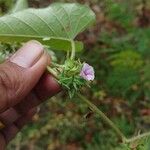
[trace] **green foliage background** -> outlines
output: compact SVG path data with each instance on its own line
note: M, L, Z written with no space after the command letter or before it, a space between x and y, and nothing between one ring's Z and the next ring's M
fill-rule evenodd
M91 64L96 69L96 79L91 89L83 89L83 93L95 104L110 118L114 121L119 128L128 136L136 135L139 131L144 132L149 130L150 125L150 121L149 117L150 113L150 19L150 7L149 2L145 3L141 0L135 0L131 1L125 0L121 1L111 0L106 1L102 0L78 0L77 2L89 4L95 12L97 16L97 22L95 26L77 37L85 43L85 50L78 55L82 60ZM55 150L59 149L64 150L134 150L150 150L149 138L130 145L126 145L120 144L114 132L105 125L97 115L92 114L89 108L82 101L75 97L73 100L68 99L66 93L62 91L62 93L46 102L42 105L39 113L35 115L32 123L25 127L11 143L8 148L8 150L17 150L15 149L26 150ZM0 44L0 61L2 62L8 55L16 50L20 46L18 45ZM0 9L1 15L9 11L14 3L14 0L0 0ZM37 7L43 7L48 5L53 2L61 2L58 0L31 0L29 2L30 6ZM62 59L63 55L61 52L57 52L58 60ZM76 2L72 0L68 2Z

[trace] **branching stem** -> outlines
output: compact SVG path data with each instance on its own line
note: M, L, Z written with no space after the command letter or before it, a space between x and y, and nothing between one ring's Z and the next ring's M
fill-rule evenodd
M99 109L85 97L80 94L77 94L79 98L83 100L93 111L94 112L98 114L103 121L113 129L121 140L122 140L123 143L134 143L134 142L150 136L150 132L144 133L140 135L138 135L134 137L130 138L126 138L126 137L121 131L107 116ZM50 67L48 65L47 69L59 82L59 79L56 71ZM73 55L72 57L74 58Z
M80 94L77 94L81 100L82 99L95 113L99 114L100 118L102 118L104 122L108 125L115 131L118 136L122 141L124 143L134 143L134 142L142 139L143 138L149 137L150 136L150 132L144 133L140 135L127 139L129 138L126 138L126 137L121 131L108 117L99 109L92 103L86 98Z
M146 132L148 133L144 133L131 138L125 140L125 143L132 143L139 140L143 138L149 137L150 136L150 132Z

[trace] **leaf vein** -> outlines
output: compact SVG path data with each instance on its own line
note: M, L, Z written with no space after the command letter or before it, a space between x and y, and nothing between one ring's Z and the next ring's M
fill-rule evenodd
M71 21L71 16L69 16L72 14L73 6L71 8L70 15L69 14L63 6L64 5L59 6L62 8L67 15L69 20L69 24L70 28L72 28ZM72 38L72 35L71 36Z
M91 21L90 19L80 30L82 31Z
M7 25L8 28L14 33L16 32L14 30L8 23L4 22L6 21L1 19L2 23L5 23L3 24Z
M48 28L52 31L54 36L60 36L57 34L56 33L52 28L44 19L33 12L30 11L30 14L32 14L37 17L42 21L43 21Z
M74 33L73 31L74 35L76 35L77 30L80 22L82 18L86 16L87 12L85 12L79 19L75 28ZM91 20L90 19L90 21L91 21Z
M57 20L64 30L67 37L70 38L70 36L69 36L67 31L65 27L59 19L53 12L53 8L51 12L53 15L54 16L55 16Z
M23 23L32 29L36 34L40 35L41 34L30 25L21 19L13 15L11 15L9 16L17 19L17 20Z

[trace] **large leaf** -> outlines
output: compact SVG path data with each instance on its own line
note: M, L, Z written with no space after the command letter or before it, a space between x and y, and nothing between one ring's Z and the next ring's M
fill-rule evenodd
M0 41L5 42L15 42L13 41L23 42L27 41L31 39L35 39L38 40L44 44L50 45L52 49L58 49L69 50L71 49L71 45L70 40L73 39L81 32L91 25L95 20L95 15L91 9L87 6L86 5L63 3L55 3L50 6L50 7L42 9L29 9L19 12L4 16L0 18ZM76 42L76 50L80 50L82 49L82 45L80 42Z

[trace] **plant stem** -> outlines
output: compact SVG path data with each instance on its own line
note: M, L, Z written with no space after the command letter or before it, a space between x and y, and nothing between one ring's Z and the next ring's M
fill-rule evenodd
M116 126L104 113L100 110L92 103L86 98L80 94L78 94L79 98L80 98L85 102L86 102L91 109L96 113L100 115L100 116L105 122L107 124L116 132L118 136L122 141L123 142L125 142L127 139L124 135L120 130L120 129L116 127Z
M126 138L126 137L121 131L108 117L99 109L85 97L80 94L77 94L79 98L83 100L93 111L94 112L98 114L103 121L113 129L121 140L122 140L123 143L134 143L136 141L146 137L150 136L150 132L144 133L135 137L129 138L130 139ZM48 66L47 69L56 79L57 80L59 80L58 76L56 71Z
M66 59L68 59L70 54L70 53L71 52L67 51Z
M56 71L51 68L52 67L47 66L47 68L48 72L52 75L58 80L58 77Z
M69 58L74 59L75 57L75 43L72 39L71 41L71 44L72 48L71 53L71 57Z
M129 139L125 137L125 136L117 126L116 128L116 126L105 114L92 103L86 98L80 94L77 94L79 97L80 98L85 102L86 102L91 109L96 113L99 114L99 115L105 122L107 124L115 131L118 136L122 141L124 143L133 143L138 140L141 140L143 138L148 137L150 136L150 132L144 133L135 137L129 138Z
M150 132L146 132L148 133L144 133L140 135L135 136L137 137L130 138L125 140L125 143L133 143L135 141L139 140L143 138L148 137L150 136Z
M51 61L51 65L55 67L62 68L63 68L63 65L60 65L56 63L52 62Z

